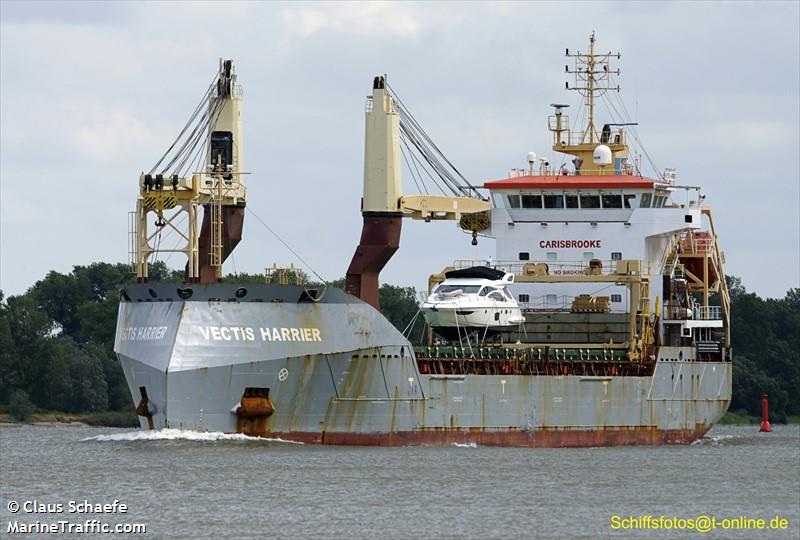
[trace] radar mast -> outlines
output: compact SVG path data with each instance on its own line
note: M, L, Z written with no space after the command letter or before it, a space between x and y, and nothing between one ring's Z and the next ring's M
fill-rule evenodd
M555 113L549 117L548 128L554 134L553 151L574 156L575 174L610 175L631 174L631 168L627 165L628 149L622 124L605 123L599 133L595 125L595 108L597 100L609 91L619 92L620 86L614 85L610 75L619 75L621 70L612 68L611 59L621 59L621 53L599 53L595 51L595 32L590 35L588 53L566 51L565 56L573 60L573 65L565 65L565 73L574 75L574 83L566 82L565 89L578 92L585 101L587 112L586 126L575 134L570 127L569 119L563 110L569 105L553 104ZM610 150L610 161L607 157L609 153L604 149L597 150L602 145ZM612 127L618 128L612 131Z

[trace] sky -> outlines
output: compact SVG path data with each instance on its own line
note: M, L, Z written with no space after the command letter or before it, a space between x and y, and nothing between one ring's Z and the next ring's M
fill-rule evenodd
M10 2L0 3L0 288L6 295L22 293L50 270L69 272L74 265L128 261L128 212L134 209L140 171L150 169L183 126L214 75L220 57L233 58L244 93L244 140L249 206L318 273L328 280L344 276L360 234L365 99L375 74L388 73L392 87L447 156L473 184L505 177L512 167L523 167L529 150L554 159L546 126L550 102L578 104L576 95L564 91L564 48L585 50L593 30L600 50L621 50L621 98L634 117L642 143L658 168L674 167L680 184L703 185L726 257L726 273L741 277L747 289L769 297L781 297L800 282L800 2L660 2L324 3ZM382 281L424 290L429 275L458 259L479 259L494 255L494 240L483 238L475 248L453 222L404 221L401 248L381 274ZM266 267L300 261L248 214L243 239L224 271L260 273ZM417 191L408 175L404 176L407 193ZM185 264L175 256L168 263L177 269Z

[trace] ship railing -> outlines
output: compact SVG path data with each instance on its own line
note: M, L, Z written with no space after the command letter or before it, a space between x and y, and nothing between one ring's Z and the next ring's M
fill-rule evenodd
M475 259L459 259L454 261L453 265L454 269L463 269L478 266L488 267L517 275L528 275L532 269L538 265L546 265L547 275L558 276L576 276L589 275L610 276L618 273L618 264L624 261L595 259L579 261L518 261ZM646 274L649 270L646 264L642 264L640 272Z
M573 130L569 127L569 116L563 115L552 115L548 116L548 129L554 133L554 143L558 145L562 143L568 146L576 145L589 142L589 133L583 130ZM596 137L594 142L602 144L626 145L626 134L624 129L619 128L605 132L595 133Z
M518 302L519 307L524 311L535 311L570 310L575 297L567 295L558 295L553 294L549 295L544 295L536 297L528 297L528 301L522 301Z
M682 253L693 254L708 254L713 252L714 248L714 242L710 232L704 231L699 231L697 232L686 232L681 234L680 248Z
M722 320L722 312L720 306L707 306L695 305L690 308L668 302L664 303L665 318L668 320Z
M693 318L696 320L722 320L722 312L720 306L695 306L693 309Z

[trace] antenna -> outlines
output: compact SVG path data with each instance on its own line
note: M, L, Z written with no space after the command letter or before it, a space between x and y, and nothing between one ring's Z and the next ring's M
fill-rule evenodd
M566 89L578 91L587 101L588 119L587 127L582 136L581 142L595 143L598 137L594 125L594 112L595 98L603 95L608 91L620 91L620 86L610 86L610 74L620 75L620 69L611 69L610 60L614 57L619 60L622 54L611 52L600 54L594 52L595 35L592 31L589 46L589 53L578 52L572 53L567 48L566 57L574 59L574 67L565 66L566 73L575 75L575 82L572 87L568 81L565 85Z

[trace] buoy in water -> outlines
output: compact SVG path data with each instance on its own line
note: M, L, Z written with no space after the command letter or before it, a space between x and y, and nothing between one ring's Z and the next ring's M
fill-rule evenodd
M762 422L761 421L759 432L772 432L772 427L768 419L769 416L768 411L768 394L763 394L761 398Z

